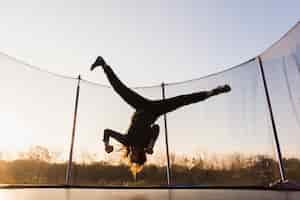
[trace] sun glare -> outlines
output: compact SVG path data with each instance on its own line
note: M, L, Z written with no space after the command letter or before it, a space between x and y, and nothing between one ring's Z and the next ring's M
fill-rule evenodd
M15 152L23 149L27 146L29 145L29 141L31 137L29 129L25 127L20 124L20 120L19 122L16 113L1 112L0 116L1 126L2 139L0 143L0 148L5 151L13 151Z

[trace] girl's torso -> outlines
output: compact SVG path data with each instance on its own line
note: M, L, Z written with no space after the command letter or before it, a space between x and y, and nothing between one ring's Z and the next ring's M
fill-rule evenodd
M133 115L131 121L131 123L127 132L127 134L128 140L131 145L145 147L147 146L151 137L151 130L152 132L151 125L157 120L158 116L150 112L142 111L136 111Z

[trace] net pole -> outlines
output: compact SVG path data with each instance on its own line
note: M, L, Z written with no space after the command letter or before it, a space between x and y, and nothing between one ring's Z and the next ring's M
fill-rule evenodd
M81 77L79 74L78 79L76 93L75 105L73 118L73 122L72 133L70 149L69 156L68 164L67 166L66 179L65 181L67 185L70 185L71 175L72 170L73 154L74 145L75 135L76 128L77 114L79 98L80 90L80 85Z
M282 155L279 141L278 137L277 130L274 118L273 109L272 111L272 106L270 98L267 84L263 67L262 61L260 56L258 56L258 60L260 69L262 75L263 83L265 91L266 97L267 102L270 116L272 126L276 148L279 162L279 166L280 172L281 182L285 182L286 180L286 176L284 168L283 163Z
M167 183L169 187L171 184L171 172L170 163L169 150L168 135L167 120L167 116L165 113L163 117L164 119L165 136L166 153L167 161ZM165 94L165 84L163 83L161 84L162 90L162 95L164 101L166 99Z

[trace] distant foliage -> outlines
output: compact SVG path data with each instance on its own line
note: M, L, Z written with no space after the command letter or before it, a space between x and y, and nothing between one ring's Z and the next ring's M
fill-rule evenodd
M215 157L209 160L200 156L196 157L192 157L171 155L172 171L172 183L178 185L207 185L238 186L255 185L264 186L279 179L278 163L273 159L265 155L259 155L247 156L235 153L222 159ZM89 162L73 163L72 174L72 183L78 185L106 185L141 186L158 186L167 184L166 175L166 167L160 164L159 165L152 163L148 164L144 167L143 171L139 173L135 180L127 165L121 163L117 164L106 161L97 161L89 159ZM47 148L39 146L34 146L27 152L20 154L18 159L10 161L4 160L0 160L0 184L64 184L67 162L55 162L57 154L50 152ZM286 167L287 178L300 181L300 160L296 158L283 159Z

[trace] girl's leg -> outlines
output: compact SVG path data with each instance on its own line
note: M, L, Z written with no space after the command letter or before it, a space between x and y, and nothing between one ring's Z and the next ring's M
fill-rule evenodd
M207 99L208 98L222 93L229 92L231 89L229 85L223 85L225 86L220 86L212 90L208 91L203 91L189 94L185 95L175 96L177 97L169 98L164 100L156 101L153 102L153 111L154 109L157 115L161 115L175 110L183 106L199 102Z
M151 127L150 139L149 137L149 142L145 150L146 153L151 154L153 153L153 148L157 139L159 135L159 129L160 131L159 125L155 124Z
M103 68L106 75L110 83L114 89L126 102L137 110L142 110L147 107L149 106L150 101L129 88L125 85L124 85L113 71L110 66L106 65L104 65Z

